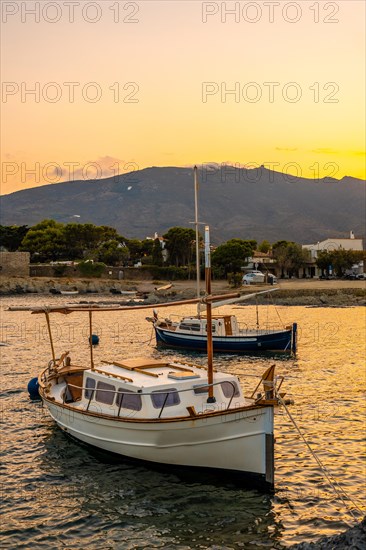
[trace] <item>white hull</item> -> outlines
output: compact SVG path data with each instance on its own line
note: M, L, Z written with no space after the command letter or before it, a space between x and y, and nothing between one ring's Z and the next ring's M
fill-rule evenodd
M273 407L261 407L245 410L226 412L195 419L165 420L158 422L115 419L94 415L52 402L45 399L51 415L60 428L79 440L99 448L128 457L158 463L185 466L223 469L266 476L266 461L271 460L273 452L273 436L272 432L273 422ZM270 484L273 480L267 479Z
M273 408L277 401L272 398L274 366L266 370L254 393L263 382L264 397L260 393L256 400L244 397L238 378L233 375L215 371L212 384L208 379L208 372L205 368L175 361L171 362L147 358L131 358L110 363L106 361L89 369L72 365L66 351L56 364L51 363L39 376L39 392L52 417L61 429L80 441L109 452L146 462L183 467L205 468L206 470L230 472L246 481L255 482L257 487L272 488L274 481L274 467Z

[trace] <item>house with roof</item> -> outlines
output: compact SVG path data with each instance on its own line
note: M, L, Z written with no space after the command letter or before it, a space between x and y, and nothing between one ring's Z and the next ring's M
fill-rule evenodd
M270 272L275 273L275 267L276 261L273 256L271 251L266 252L266 253L258 251L254 251L251 257L248 257L245 267L241 268L244 272L248 272L254 270L258 270L264 273Z
M316 265L316 261L320 252L324 251L329 252L342 249L344 250L361 251L363 250L363 239L355 237L354 232L350 230L349 237L345 238L329 238L313 244L308 244L302 245L303 249L309 250L311 258L311 261L306 268L307 272L306 273L307 276L317 276L321 275L321 270ZM354 267L354 271L361 273L363 272L363 262L360 262L360 265Z

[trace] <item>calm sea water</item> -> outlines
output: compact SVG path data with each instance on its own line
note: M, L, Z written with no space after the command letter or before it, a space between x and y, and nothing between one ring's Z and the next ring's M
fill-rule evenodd
M276 490L272 496L226 484L203 483L199 477L181 478L167 469L160 471L95 452L66 437L56 426L39 403L30 402L26 389L28 381L50 360L50 349L43 316L5 310L8 306L71 303L68 297L17 296L3 298L1 312L1 340L9 345L1 347L2 495L3 516L0 548L134 549L139 548L187 549L192 548L284 548L296 542L308 541L343 530L352 519L346 507L334 492L283 410L276 417ZM268 308L260 306L260 322L274 324L280 317L285 324L295 321L299 323L299 349L296 359L231 356L216 356L216 368L241 375L248 394L255 386L257 381L244 375L260 375L271 363L276 362L278 372L286 377L284 389L295 402L289 409L314 450L352 500L365 512L365 347L366 308ZM98 359L116 359L132 355L160 357L164 353L155 349L151 325L144 320L149 311L132 311L124 314L96 313L94 331L100 335L100 345L94 350ZM71 316L53 315L56 354L69 349L71 357L79 362L89 357L87 315L78 313ZM231 308L227 307L220 311L233 311L241 321L251 325L256 325L256 309L251 306ZM174 309L174 313L193 313L192 309L186 306ZM195 362L205 364L205 356L194 355ZM159 313L163 317L172 313L171 308Z

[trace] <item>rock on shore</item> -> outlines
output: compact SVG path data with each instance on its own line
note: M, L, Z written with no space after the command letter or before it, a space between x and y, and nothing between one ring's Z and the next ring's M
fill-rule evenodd
M307 543L305 542L291 546L291 550L343 550L347 549L358 550L366 550L366 516L359 524L340 534L329 537L322 537L316 542Z

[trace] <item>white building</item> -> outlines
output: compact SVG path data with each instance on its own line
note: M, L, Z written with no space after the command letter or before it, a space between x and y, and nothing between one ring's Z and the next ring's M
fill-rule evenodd
M315 244L310 244L302 245L302 248L310 250L311 258L315 260L318 256L319 252L324 251L331 251L341 249L347 250L362 251L363 249L363 240L361 239L355 238L353 231L350 231L350 235L349 238L330 238L323 241L320 241Z
M302 245L302 248L310 251L312 261L315 264L317 258L320 252L325 251L329 252L341 249L345 250L362 251L363 249L363 240L355 237L353 231L350 231L350 236L347 238L330 238L323 241L320 241L315 244ZM316 275L317 276L321 274L321 271L316 266L308 268L308 269L312 276ZM353 268L353 272L363 272L363 262L359 262L361 263Z

